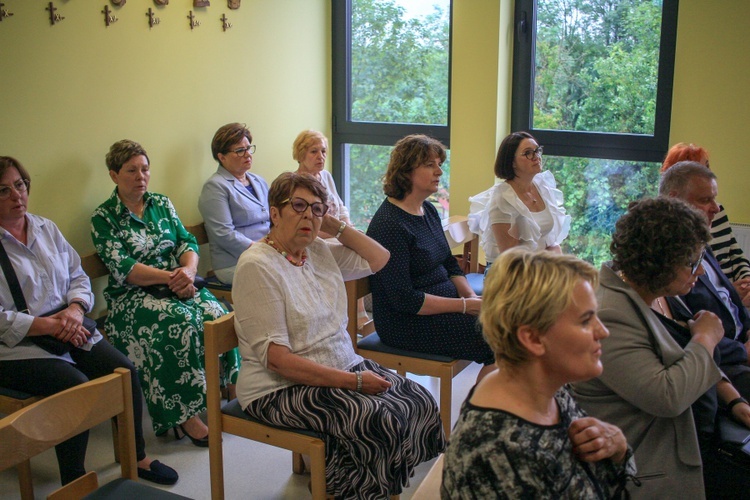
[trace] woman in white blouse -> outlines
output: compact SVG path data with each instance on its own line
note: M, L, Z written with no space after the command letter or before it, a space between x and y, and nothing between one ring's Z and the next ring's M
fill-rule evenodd
M504 251L513 247L522 246L532 250L545 249L561 253L560 243L568 236L571 218L564 210L562 192L556 188L555 180L551 172L542 170L542 157L543 149L531 134L524 132L514 132L507 136L502 142L498 151L494 168L495 175L505 181L497 184L492 191L491 200L480 216L480 227L484 231L483 246L489 264Z

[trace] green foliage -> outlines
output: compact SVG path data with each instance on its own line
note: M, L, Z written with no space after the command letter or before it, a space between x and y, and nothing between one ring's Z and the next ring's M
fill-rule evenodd
M396 5L393 0L352 0L351 91L352 95L351 116L354 121L431 124L446 125L448 115L449 49L449 21L448 10L435 6L432 13L422 18L407 19L403 8ZM382 177L386 170L391 146L349 145L349 207L352 221L357 228L366 229L370 220L383 200ZM440 211L447 213L448 199L449 162L446 161L440 190L434 202Z
M534 99L534 127L540 129L652 134L654 126L660 36L661 2L656 0L539 0ZM566 157L545 157L545 166L553 172L565 198L566 211L572 216L571 233L563 245L564 250L597 265L610 258L609 245L616 220L625 212L629 203L644 196L655 196L658 188L658 164Z

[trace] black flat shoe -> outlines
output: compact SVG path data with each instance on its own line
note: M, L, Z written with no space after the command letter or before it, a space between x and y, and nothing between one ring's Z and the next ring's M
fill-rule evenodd
M184 428L182 424L178 424L177 426L173 428L174 434L176 440L180 440L184 437L187 436L195 446L200 447L209 447L208 439L208 435L202 438L195 438L188 433ZM182 435L179 435L178 428L182 433Z
M157 460L153 460L150 465L150 470L141 468L137 468L138 477L142 479L163 485L173 485L178 481L179 477L177 472L170 467L163 464Z

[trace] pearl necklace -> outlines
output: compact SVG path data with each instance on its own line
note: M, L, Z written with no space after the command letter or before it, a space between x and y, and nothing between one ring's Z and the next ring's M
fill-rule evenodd
M295 266L302 267L305 263L307 259L307 254L305 249L303 252L301 258L299 261L296 260L292 257L267 236L262 240L273 248L284 257L288 261Z

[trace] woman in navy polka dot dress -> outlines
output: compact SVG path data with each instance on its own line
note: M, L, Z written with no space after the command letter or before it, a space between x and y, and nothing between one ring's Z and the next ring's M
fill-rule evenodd
M494 354L483 338L477 319L482 301L471 289L448 245L437 210L426 198L437 192L442 171L441 166L446 157L445 148L439 141L423 135L410 135L400 140L392 151L384 182L384 192L387 196L372 219L367 234L390 251L391 257L387 265L370 279L373 296L373 313L379 336L384 343L397 348L475 361L485 365L479 375L479 379L494 368Z

